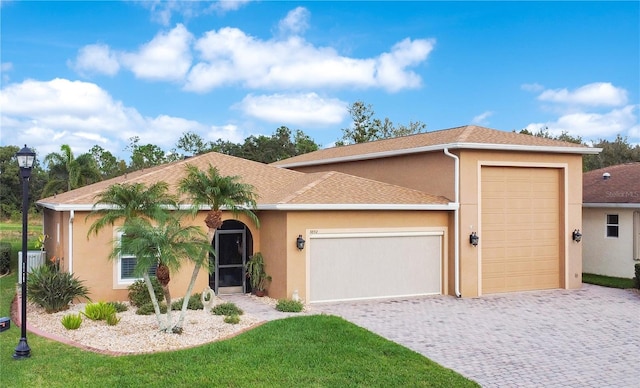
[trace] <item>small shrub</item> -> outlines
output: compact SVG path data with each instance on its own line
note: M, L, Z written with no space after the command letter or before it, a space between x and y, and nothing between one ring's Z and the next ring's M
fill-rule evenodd
M192 310L199 310L204 308L203 304L201 300L201 293L197 293L191 295L188 302L187 309ZM171 303L172 305L172 310L182 310L183 297Z
M225 323L232 324L237 324L240 322L240 318L239 315L235 314L231 315L229 315L225 316L224 321Z
M11 251L12 247L10 243L6 242L0 242L0 275L8 274L10 271Z
M277 303L276 308L278 311L285 312L300 312L303 310L304 306L302 302L301 301L297 301L290 299L279 299Z
M97 303L90 303L85 306L85 310L83 314L88 318L95 321L98 320L106 320L110 316L115 316L116 312L115 308L113 305L103 302L99 302Z
M108 304L112 305L114 308L116 312L123 312L128 310L128 306L124 303L120 302L108 302Z
M71 273L60 271L47 265L43 265L33 269L29 275L27 281L28 291L27 296L30 301L44 308L49 313L65 310L69 308L69 303L77 298L85 298L89 300L88 295L89 292L87 287L83 285L83 282L74 277Z
M76 314L68 314L64 316L61 320L62 325L68 330L74 330L78 329L81 325L82 321L82 318L80 313Z
M114 326L118 324L120 322L121 318L117 317L115 313L114 314L108 315L105 320L108 325L110 326Z
M223 303L216 306L212 309L212 313L216 315L223 315L227 316L234 315L242 315L243 313L244 312L233 303L231 302L225 302L227 303Z
M155 314L155 311L152 303L150 302L141 306L136 310L136 314L139 315L150 315ZM165 303L161 303L159 304L160 312L163 314L167 312L167 307Z
M143 280L137 280L128 287L128 296L129 300L133 306L140 307L148 303L151 303L151 298L148 291L146 284ZM162 290L162 287L156 277L152 276L150 278L153 288L155 294L158 302L162 302L164 299L164 294Z
M640 289L640 263L636 263L635 266L635 275L634 279L635 281L635 285L637 289Z

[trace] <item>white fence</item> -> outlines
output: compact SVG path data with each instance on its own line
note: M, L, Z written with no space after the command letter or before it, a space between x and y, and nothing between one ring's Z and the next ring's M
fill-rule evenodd
M31 272L33 268L40 266L45 264L46 252L38 250L37 251L27 251L27 273ZM23 259L22 251L18 251L18 260L19 258L18 264L19 274L18 283L21 284L23 276L22 275L22 257Z

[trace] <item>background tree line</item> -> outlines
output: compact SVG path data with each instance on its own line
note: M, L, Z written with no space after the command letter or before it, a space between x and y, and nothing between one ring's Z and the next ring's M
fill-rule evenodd
M126 149L130 154L130 161L119 159L111 152L95 144L88 152L75 156L68 144L63 144L58 152L49 153L41 161L37 159L32 172L30 186L31 204L36 200L130 172L213 151L264 163L270 163L317 150L321 147L300 129L293 131L285 126L280 126L271 136L259 135L248 136L242 143L234 143L226 140L206 141L195 132L184 132L173 149L167 152L155 144L141 144L139 137L132 137ZM372 106L361 101L357 101L348 107L351 118L350 125L342 129L342 137L336 140L336 146L341 146L421 133L426 130L426 125L420 121L396 126L389 118L377 119ZM0 151L0 218L19 218L21 207L21 186L15 154L20 148L16 146L1 146ZM604 149L599 155L585 155L583 159L583 170L587 171L632 161L640 161L640 145L631 145L626 137L617 136L613 141L601 139L592 146ZM524 129L519 133L587 145L581 137L574 137L564 132L557 136L550 135L546 127L534 133Z

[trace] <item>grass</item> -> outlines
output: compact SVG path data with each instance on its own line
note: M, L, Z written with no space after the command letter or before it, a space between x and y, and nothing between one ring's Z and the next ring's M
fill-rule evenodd
M476 383L451 370L437 364L419 354L335 316L317 315L272 321L231 339L184 350L143 355L111 357L82 350L28 333L28 342L31 349L31 359L13 360L12 356L20 336L20 328L12 324L10 330L0 333L0 387L70 387L83 386L106 387L162 387L170 385L200 387L218 386L235 387L276 387L287 386L322 387L326 386L345 387L407 386L418 387L478 387ZM9 316L17 279L16 260L12 260L13 273L0 279L0 317Z
M582 281L585 283L597 285L612 288L618 288L622 289L635 288L634 279L607 276L587 273L582 273Z

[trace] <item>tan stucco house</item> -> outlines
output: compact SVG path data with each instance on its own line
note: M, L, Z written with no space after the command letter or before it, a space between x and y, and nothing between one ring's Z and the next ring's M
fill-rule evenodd
M256 212L261 223L259 228L246 219L228 214L213 243L218 253L216 270L210 275L201 272L195 291L211 286L220 293L247 291L242 265L254 252L262 252L273 280L268 293L275 298L291 297L295 291L308 302L438 294L474 297L492 293L553 288L580 288L582 268L582 245L572 240L572 231L582 227L582 155L600 151L580 145L474 126L463 127L361 144L325 149L267 165L213 152L108 180L39 201L44 210L44 231L51 236L46 251L62 259L62 267L88 283L94 299L126 300L126 287L134 280L126 275L125 260L107 261L108 252L118 237L118 226L87 238L94 196L114 183L166 181L173 189L182 177L186 163L204 169L211 163L224 175L236 175L256 188L259 197ZM190 272L187 268L172 278L172 291L177 297L184 293ZM204 210L193 222L204 227ZM306 241L303 250L297 247L298 237Z
M583 272L619 277L631 278L635 276L634 265L640 262L640 161L612 166L584 173L583 178Z

